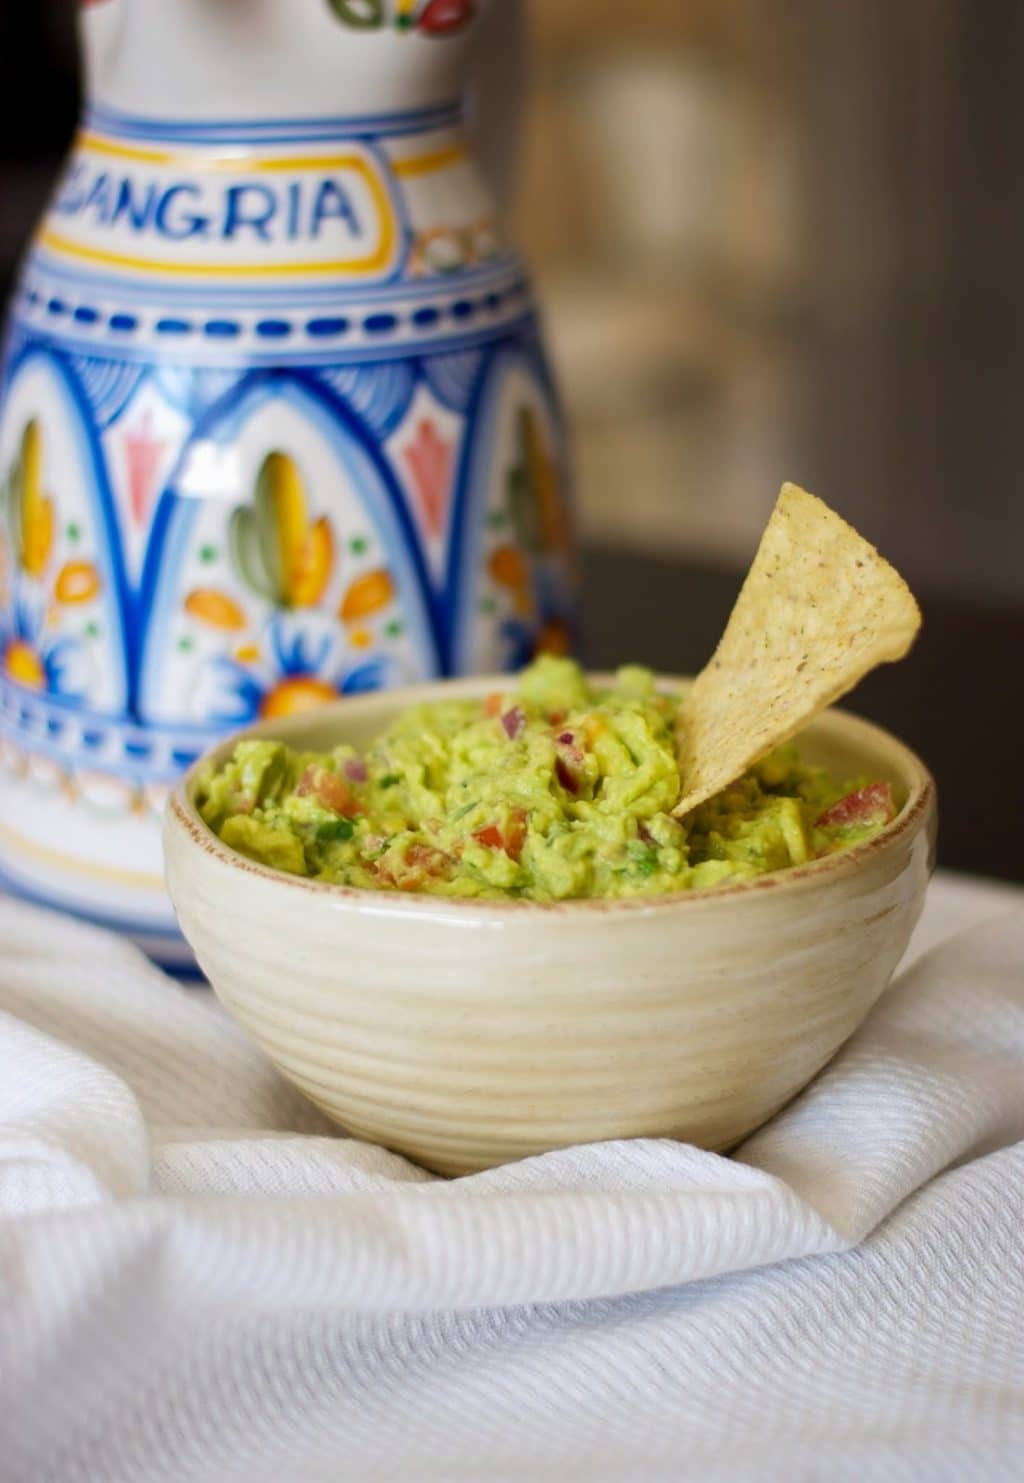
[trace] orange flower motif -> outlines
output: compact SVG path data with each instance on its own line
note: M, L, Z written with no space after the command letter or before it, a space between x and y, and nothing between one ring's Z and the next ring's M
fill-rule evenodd
M298 676L283 680L265 696L260 707L260 716L265 719L278 719L314 708L323 703L336 699L338 693L334 686L313 676Z
M571 639L569 631L565 624L557 621L550 621L543 626L539 635L537 643L537 652L561 656L569 653L571 649ZM603 724L596 720L594 724L597 730L604 729Z
M41 690L46 687L46 673L41 657L32 645L22 640L16 639L10 642L4 654L4 671L8 678L30 689Z
M491 554L488 565L491 576L498 585L515 592L523 591L529 584L529 576L524 556L518 547L507 545L496 548Z
M189 615L208 626L225 631L235 631L243 629L248 625L245 615L237 603L228 594L212 588L198 588L189 593L185 601L185 608Z
M377 568L355 579L346 592L338 614L346 623L364 619L386 607L395 597L393 578L385 568Z
M57 601L66 605L83 603L91 600L100 592L101 579L95 566L90 561L76 560L67 562L62 566L56 577L54 592Z

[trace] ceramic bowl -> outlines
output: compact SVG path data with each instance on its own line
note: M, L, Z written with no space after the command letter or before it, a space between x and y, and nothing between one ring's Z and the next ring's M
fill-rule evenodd
M917 922L933 860L936 818L935 787L922 762L892 736L853 716L832 710L801 737L802 755L845 776L863 773L890 781L905 804L896 820L870 841L810 864L748 882L670 897L549 904L445 899L330 886L275 872L228 850L202 822L193 805L197 768L192 768L170 799L165 828L166 879L183 929L223 1005L251 1032L280 1070L347 1132L394 1149L438 1172L458 1175L568 1144L634 1136L666 1136L720 1151L736 1144L803 1088L862 1021L885 988ZM297 747L324 749L340 738L364 745L409 704L440 693L436 685L349 699L247 731L277 736ZM483 696L503 682L486 677L444 685L447 696ZM230 739L211 754L220 759L233 748Z

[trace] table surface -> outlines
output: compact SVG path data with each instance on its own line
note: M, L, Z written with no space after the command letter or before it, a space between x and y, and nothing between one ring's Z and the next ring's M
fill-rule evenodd
M1024 607L977 608L923 593L924 628L912 654L898 666L884 666L865 680L848 702L850 708L899 735L923 757L937 780L940 806L939 861L946 868L1024 883L1024 855L1012 823L1024 818L1024 769L1021 744ZM637 659L669 673L695 673L704 665L722 631L742 580L739 573L595 546L583 552L584 643L587 660L598 669Z

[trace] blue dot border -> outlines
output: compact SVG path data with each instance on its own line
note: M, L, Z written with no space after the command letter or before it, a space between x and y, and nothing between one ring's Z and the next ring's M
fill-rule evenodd
M31 308L55 320L67 321L100 334L111 333L124 340L147 328L159 339L181 343L190 340L227 342L248 336L269 346L303 338L322 347L344 341L357 333L374 342L387 341L402 333L413 339L449 325L463 329L482 318L488 318L521 302L528 291L526 281L519 278L500 291L490 290L475 297L463 295L447 305L425 305L402 313L379 309L357 316L327 314L265 317L252 321L226 316L165 314L148 323L137 314L119 310L105 310L88 303L69 303L66 299L46 296L33 288L23 289L22 300Z

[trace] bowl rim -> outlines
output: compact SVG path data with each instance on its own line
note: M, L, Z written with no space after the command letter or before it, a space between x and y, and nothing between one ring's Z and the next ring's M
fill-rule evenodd
M404 708L441 695L452 698L470 698L507 686L512 676L495 674L441 680L343 698L288 717L268 719L233 731L205 750L179 779L168 800L164 828L165 838L173 827L184 833L192 845L227 869L262 879L266 884L304 891L329 903L404 915L449 918L454 915L491 913L503 916L655 913L669 909L694 909L770 891L797 892L857 873L867 861L893 849L917 834L934 808L937 792L934 777L916 753L891 732L843 708L830 707L808 725L842 732L852 743L872 741L890 749L909 782L907 799L897 816L874 837L802 865L697 890L687 889L648 896L576 898L555 901L446 896L423 893L373 890L294 875L254 861L225 845L200 816L190 796L199 774L210 758L231 748L243 738L301 733L305 727L328 720L333 713L369 712L381 706ZM677 690L692 683L692 677L656 673L658 689ZM587 670L587 679L597 683L611 683L614 673Z

